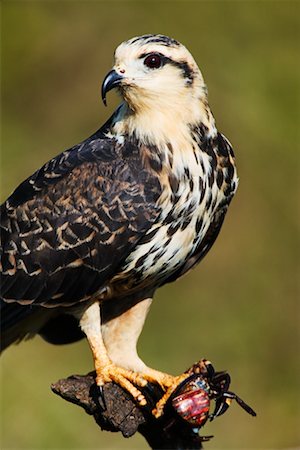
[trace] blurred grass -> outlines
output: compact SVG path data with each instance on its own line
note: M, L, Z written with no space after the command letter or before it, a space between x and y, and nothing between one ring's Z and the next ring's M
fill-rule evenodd
M139 345L141 355L151 366L175 373L180 372L202 356L208 357L218 369L228 369L233 377L232 388L257 410L259 416L254 420L234 404L226 415L205 427L204 434L214 434L215 438L205 445L205 449L282 449L300 446L299 411L296 394L299 371L298 359L299 349L297 290L297 238L296 211L298 188L299 136L295 127L299 119L299 3L290 1L159 2L111 1L10 1L2 2L2 130L1 199L5 199L16 185L52 156L88 136L102 124L118 102L110 93L108 110L100 102L100 84L111 66L113 51L120 42L135 35L159 32L175 37L190 49L202 70L209 89L210 101L219 129L227 135L235 147L240 178L240 186L217 243L201 265L181 280L160 290L153 305ZM92 368L91 356L85 342L61 348L51 346L37 339L11 348L2 356L1 449L140 449L148 447L139 436L128 440L100 431L84 412L54 396L49 389L51 382L73 373L85 373Z

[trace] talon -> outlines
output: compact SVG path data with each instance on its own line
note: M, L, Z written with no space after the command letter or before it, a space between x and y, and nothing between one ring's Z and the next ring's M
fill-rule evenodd
M147 403L146 399L139 389L135 385L142 387L147 386L147 380L144 379L143 376L134 372L114 365L115 364L110 363L105 366L97 368L97 373L96 382L100 390L101 395L104 401L103 390L103 384L110 382L114 382L128 392L140 406L145 406ZM101 407L104 405L104 409L106 409L105 400L104 403L100 401L99 403Z
M162 416L165 406L168 401L170 397L177 388L184 380L190 376L190 375L186 373L182 374L182 375L173 377L169 376L168 385L165 393L157 403L155 408L152 411L152 413L156 419ZM170 382L170 378L172 378L171 384Z
M107 409L104 395L103 385L98 385L98 387L100 394L98 397L98 403L100 407L103 411Z

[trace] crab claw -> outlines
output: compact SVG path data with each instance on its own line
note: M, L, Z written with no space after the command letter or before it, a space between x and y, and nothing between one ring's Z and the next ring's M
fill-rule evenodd
M246 412L255 417L257 415L255 411L248 405L239 397L236 394L235 399L237 402Z
M221 399L217 399L216 402L215 408L213 412L209 417L210 421L214 420L217 417L225 413L229 407L232 401L232 399L227 397L225 401L223 398L219 398Z
M216 399L216 405L214 411L209 417L211 421L215 418L225 413L228 408L231 404L232 400L236 400L237 403L248 413L253 416L257 416L256 415L255 411L233 392L227 391L228 392L224 392L220 398Z

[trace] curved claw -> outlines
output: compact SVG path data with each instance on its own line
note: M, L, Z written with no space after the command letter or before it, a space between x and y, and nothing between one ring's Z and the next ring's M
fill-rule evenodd
M248 405L239 397L236 395L235 394L235 399L237 402L246 412L255 417L257 415L255 411Z
M145 406L147 402L144 396L140 390L136 386L142 387L146 387L147 381L142 376L142 375L115 365L112 363L110 363L98 369L97 373L96 382L99 388L106 383L110 382L114 382L120 386L132 396L140 406Z
M216 387L217 387L217 391L221 390L221 392L227 392L231 382L231 378L229 374L227 372L223 371L221 372L216 372L214 377L211 383L211 385L213 389Z
M209 417L210 421L214 420L217 417L225 413L229 407L231 403L232 399L231 398L227 398L225 401L224 398L219 398L221 399L217 399L216 402L215 408L213 412Z
M184 373L184 374L177 376L171 377L172 379L172 384L169 384L165 393L160 399L157 403L155 408L152 410L152 414L153 414L155 418L157 418L161 417L164 411L165 406L171 396L177 389L177 387L181 385L181 383L185 381L189 376L188 374Z
M228 408L231 404L232 400L236 400L237 403L249 414L253 416L257 416L256 415L255 411L233 392L227 391L228 392L224 392L220 398L216 399L216 405L214 411L210 416L211 421L215 418L225 413Z
M98 397L98 403L101 409L104 411L108 408L107 407L105 400L104 392L103 387L102 385L98 385L99 394L101 394Z
M213 366L211 362L207 360L203 360L205 365L206 372L206 376L208 379L212 379L215 375L216 374Z

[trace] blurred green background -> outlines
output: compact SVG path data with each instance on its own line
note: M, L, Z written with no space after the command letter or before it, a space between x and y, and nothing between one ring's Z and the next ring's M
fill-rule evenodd
M254 420L234 403L227 414L204 427L203 434L212 434L216 437L205 445L205 449L271 449L300 448L299 411L296 388L299 377L299 336L296 329L299 313L296 301L297 236L296 221L299 149L296 123L299 115L299 2L283 1L166 2L122 1L2 1L2 131L1 200L5 199L16 185L54 155L87 137L102 124L119 102L114 93L109 94L107 110L100 101L100 87L104 76L111 69L114 48L123 40L145 33L161 33L173 36L188 47L198 62L208 86L210 103L220 129L232 142L236 151L240 186L216 245L198 268L176 283L162 288L157 294L139 344L140 354L149 365L173 373L179 373L201 357L208 357L218 369L228 369L232 377L232 389L256 409L258 416ZM146 443L139 436L126 440L120 436L102 432L82 410L61 400L50 392L50 383L74 373L85 373L92 369L91 355L86 342L56 348L36 339L10 348L1 357L1 449L147 449Z

